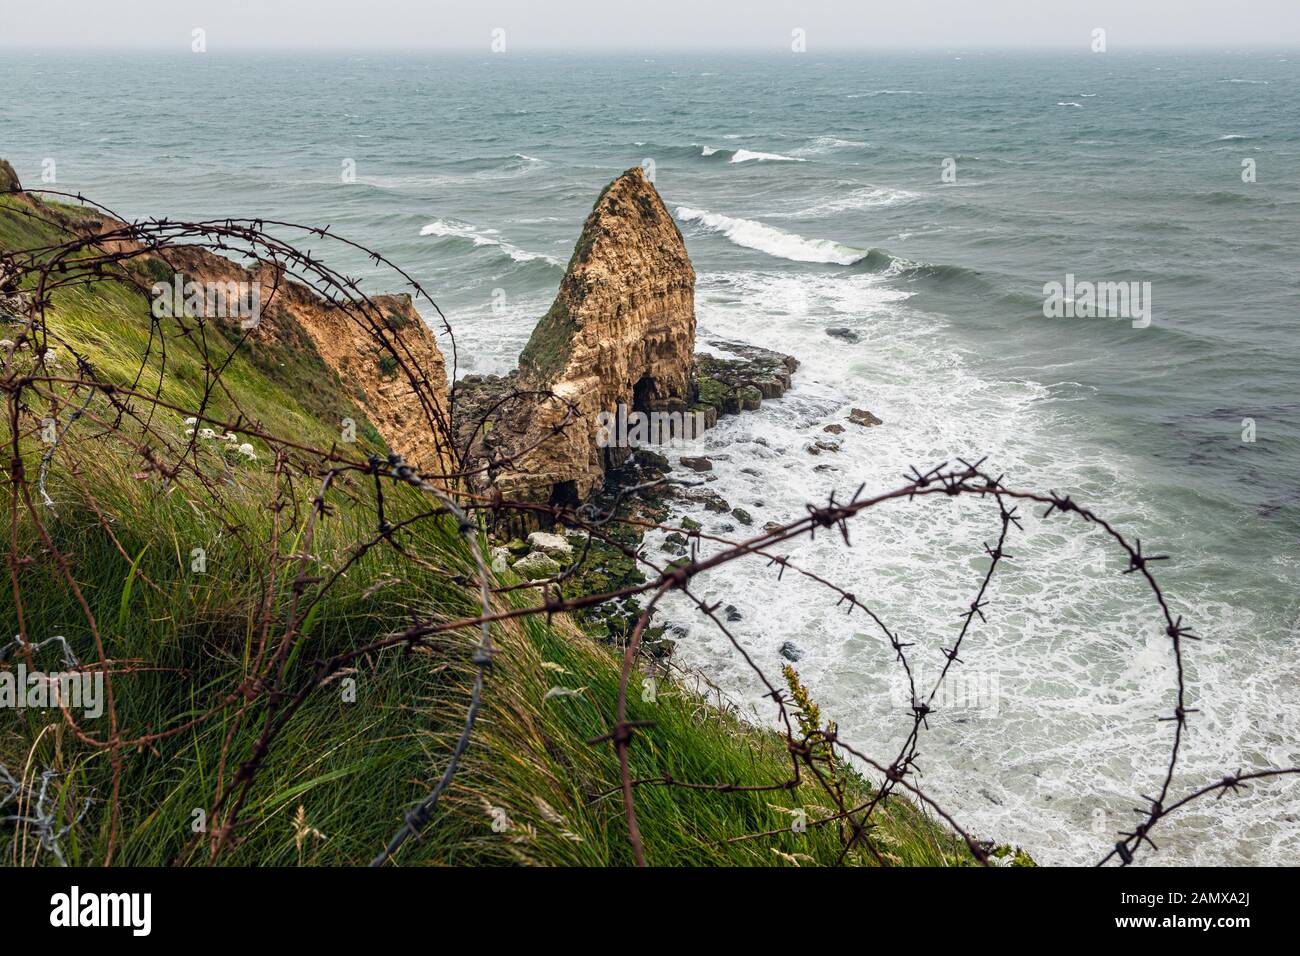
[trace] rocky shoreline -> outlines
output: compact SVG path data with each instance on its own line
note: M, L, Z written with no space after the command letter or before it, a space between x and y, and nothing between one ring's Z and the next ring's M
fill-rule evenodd
M538 581L539 587L564 575L558 584L569 597L606 592L645 581L645 574L634 555L642 553L644 529L627 521L664 524L675 502L696 502L707 510L730 514L740 525L752 525L752 518L744 509L731 507L721 496L699 485L652 484L668 477L688 479L713 469L713 458L681 458L682 471L675 474L669 459L657 450L662 445L648 445L634 449L618 466L609 470L600 489L585 502L583 511L598 519L611 515L620 520L601 522L606 541L544 521L546 529L502 528L493 530L492 565L497 574L510 571L522 580ZM714 428L721 418L759 409L763 400L780 398L790 387L798 361L792 356L741 343L709 342L712 348L730 353L731 359L698 352L693 363L690 411L700 412L706 428ZM599 639L620 643L627 638L642 608L638 599L609 601L576 614L583 628ZM458 410L462 401L469 407L468 416L505 398L515 386L515 376L467 376L457 385ZM700 526L687 516L680 530L669 532L664 548L668 566L689 561L689 536ZM665 636L664 625L648 627L642 644L648 656L661 660L670 656L675 642ZM474 429L473 417L463 426L466 434Z

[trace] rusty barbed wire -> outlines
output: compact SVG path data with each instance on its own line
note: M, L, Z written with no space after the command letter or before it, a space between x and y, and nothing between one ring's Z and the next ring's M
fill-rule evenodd
M793 791L811 780L835 809L808 826L839 828L841 864L860 848L885 866L890 860L871 835L880 809L899 791L944 822L979 863L989 864L989 849L916 782L918 745L971 630L987 620L990 583L1011 558L1007 542L1023 528L1019 509L1039 505L1101 531L1147 588L1172 654L1176 675L1169 756L1158 790L1138 808L1140 819L1098 862L1130 864L1159 822L1201 797L1233 793L1250 782L1300 773L1300 767L1239 771L1177 798L1171 791L1189 714L1184 665L1185 643L1200 638L1173 612L1150 566L1166 556L1149 555L1106 520L1067 495L1017 490L965 459L910 472L893 491L807 504L802 516L740 542L628 514L623 506L645 492L691 482L667 477L617 487L606 501L575 506L506 499L476 481L526 471L528 453L580 419L571 401L553 432L524 448L480 454L476 443L510 402L564 401L551 394L512 386L467 423L457 423L457 388L443 405L429 373L356 280L334 270L299 242L334 241L394 272L435 315L449 344L453 382L458 362L451 325L421 284L383 256L324 229L271 220L126 220L77 194L43 193L78 205L78 218L37 203L15 209L61 237L41 247L0 252L0 311L21 329L0 355L9 437L9 574L18 633L14 645L33 666L33 628L23 601L22 569L36 559L19 554L20 524L34 530L48 561L78 606L94 646L94 657L75 669L104 675L108 733L95 734L62 706L64 726L80 744L107 753L110 769L105 865L112 864L119 840L123 769L131 754L220 720L226 727L209 805L206 860L215 864L235 839L253 783L274 752L276 740L311 696L337 676L390 648L432 648L434 637L461 632L478 634L468 658L473 674L463 722L439 777L370 863L381 867L430 824L472 743L496 652L493 627L530 617L574 613L613 600L646 597L622 648L615 716L591 746L612 746L619 784L620 797L633 861L649 863L637 816L636 789L651 785L717 792ZM67 555L57 547L48 522L59 517L45 479L71 443L113 441L138 461L141 472L169 488L186 484L201 490L204 505L245 547L254 547L228 500L229 484L204 471L198 441L204 429L260 440L273 451L266 582L246 665L237 682L156 728L127 733L119 719L113 682L149 667L148 661L114 659ZM255 329L242 329L224 356L209 332L233 330L204 315L171 316L176 331L202 355L200 400L185 406L163 397L168 364L164 323L147 308L150 293L140 263L182 261L197 249L254 263L247 275L272 277L265 311L299 287L347 318L390 358L406 384L444 468L422 471L398 455L317 446L270 430L242 407L223 378L237 352L253 347ZM764 560L780 581L788 570L826 590L835 607L867 615L904 676L910 700L904 742L891 759L879 761L828 727L801 728L782 684L770 680L711 604L691 588L697 577L737 560ZM633 778L629 754L637 740L654 732L655 721L628 719L629 689L649 623L662 599L676 591L722 634L764 688L789 759L789 775L764 784L678 779L668 772ZM850 523L872 508L933 498L988 500L996 509L996 535L982 547L988 561L932 684L921 687L905 642L867 602L777 550L804 535L835 534L851 548ZM452 620L427 619L306 665L297 659L311 614L348 570L377 547L384 548L473 592L478 613ZM90 289L108 281L134 289L150 335L130 375L112 381L46 321L56 293ZM514 584L499 583L482 551L483 532L512 518L572 528L587 539L575 560L551 577ZM352 544L329 576L311 574L313 544L337 494L374 512L374 531ZM587 561L593 541L615 549L646 571L641 581L597 593L565 596L565 588ZM397 541L397 534L429 521L451 521L471 554L472 576L441 565ZM37 807L23 817L55 860L64 862L60 842L91 808L61 827L48 805L48 777L35 792L0 766L6 797ZM611 532L615 529L678 531L691 541L689 558L663 565ZM879 774L879 782L857 803L833 778L836 758ZM75 467L71 475L98 526L125 560L133 560L113 530L114 522ZM35 490L25 471L22 442L51 420L56 432L42 456ZM384 484L412 489L431 503L426 509L390 522ZM155 422L161 412L188 418L194 426L182 442ZM196 833L175 862L194 862L204 840ZM298 485L317 482L310 508L300 509ZM507 597L536 590L539 602L517 607ZM238 745L242 730L261 724L249 747ZM735 841L765 839L785 829L737 835ZM280 547L286 529L297 531L292 550ZM74 358L75 374L61 366L60 350ZM230 404L234 415L216 416L213 404ZM31 368L15 360L23 348L32 352ZM702 540L719 547L701 558ZM77 421L92 433L75 435Z

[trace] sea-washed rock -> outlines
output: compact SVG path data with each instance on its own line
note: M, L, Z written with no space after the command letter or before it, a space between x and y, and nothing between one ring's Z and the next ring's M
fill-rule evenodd
M866 409L853 408L848 416L848 420L856 424L867 427L883 424L882 420Z
M690 489L684 495L687 499L703 506L705 510L713 513L722 514L728 513L731 509L730 504L720 495L708 489Z
M713 470L713 464L708 458L702 457L683 457L679 460L682 466L697 472L705 472Z
M784 641L779 650L780 655L791 662L797 662L804 656L804 652L795 644L791 641Z
M858 333L852 329L840 327L826 329L827 334L832 337L837 338L849 343L856 343L860 341L860 337Z
M730 342L711 342L710 345L732 357L700 353L696 355L693 381L695 389L695 409L712 409L716 415L736 414L742 411L758 409L763 399L779 398L791 385L791 372L799 366L797 360L790 356L746 344Z
M744 617L734 605L729 604L724 607L724 615L727 622L733 623L741 621Z
M730 514L734 517L742 524L747 526L752 524L752 517L749 512L741 508L733 508Z
M671 465L668 459L662 455L647 449L640 449L636 452L635 459L643 471L665 473L671 470Z
M843 433L845 429L842 425L835 423L825 425L823 431L827 433L838 435Z

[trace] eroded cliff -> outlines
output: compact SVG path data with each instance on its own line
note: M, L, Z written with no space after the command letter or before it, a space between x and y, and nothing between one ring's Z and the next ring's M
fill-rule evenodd
M512 385L522 391L549 392L556 397L515 402L495 452L511 462L494 476L505 496L569 502L585 499L601 484L606 469L626 458L627 450L600 441L600 414L617 415L620 410L682 412L693 402L692 369L695 332L694 295L695 276L682 236L655 189L638 166L617 177L601 194L587 218L552 307L539 323L522 353Z
M316 353L363 409L389 448L427 474L454 473L446 368L442 352L408 294L370 296L344 308L265 262L254 271L198 245L175 245L156 252L144 251L134 239L105 238L98 245L109 253L135 252L163 284L176 281L215 284L244 283L258 290L259 315L255 327L245 331L251 342L267 344L275 354L291 355L306 349ZM72 216L58 207L42 204L44 215L63 220L68 230L91 236L113 237L124 225L100 213ZM345 423L338 422L341 439L347 431ZM322 390L333 384L321 382Z

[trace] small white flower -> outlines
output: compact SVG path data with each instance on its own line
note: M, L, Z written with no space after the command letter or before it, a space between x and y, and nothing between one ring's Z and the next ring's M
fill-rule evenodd
M247 457L251 460L255 460L257 456L252 445L248 443L243 443L238 446L238 451Z
M224 437L227 442L232 443L237 441L238 439L236 434L231 432L226 432Z
M187 428L185 431L186 437L193 436L195 432L195 428Z
M212 439L216 437L216 435L213 429L205 427L200 432L201 437L205 439Z
M197 417L188 417L183 421L187 425L193 426L197 424Z

